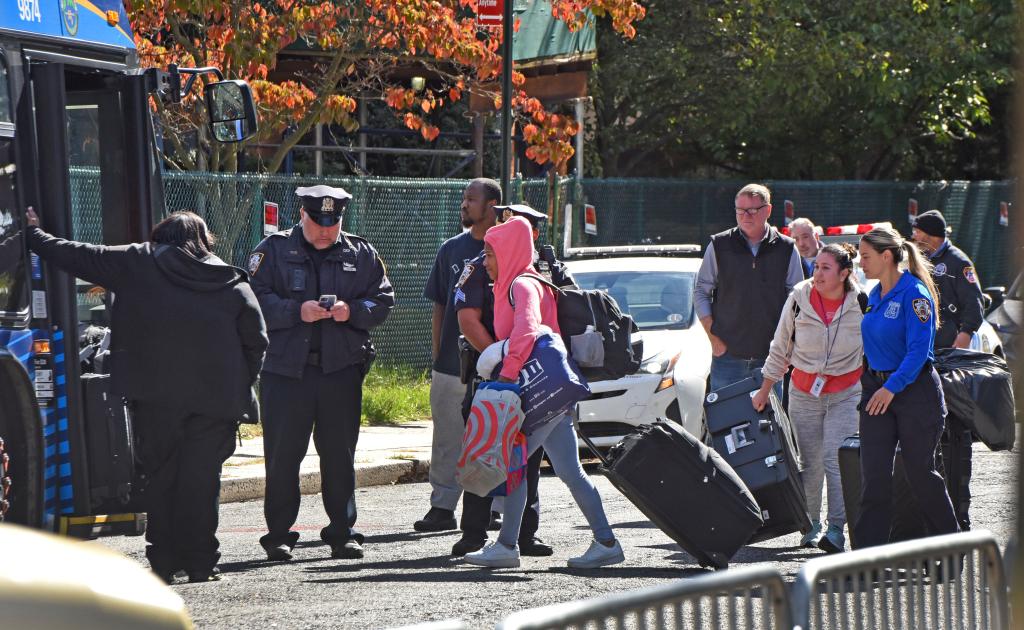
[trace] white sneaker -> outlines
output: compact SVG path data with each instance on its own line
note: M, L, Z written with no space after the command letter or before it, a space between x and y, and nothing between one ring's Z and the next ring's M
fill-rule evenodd
M480 566L496 568L515 568L520 566L520 556L518 547L510 548L499 542L495 541L487 544L482 550L466 554L464 557L467 563Z
M620 563L624 561L624 553L617 539L612 546L608 547L594 539L586 552L581 556L570 558L567 562L568 567L573 568L581 568L588 569L602 567Z

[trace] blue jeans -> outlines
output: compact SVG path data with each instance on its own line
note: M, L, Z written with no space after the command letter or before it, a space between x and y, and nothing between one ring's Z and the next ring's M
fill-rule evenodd
M598 491L581 466L578 451L577 438L570 415L566 415L560 419L554 420L536 429L533 434L527 436L528 451L530 455L543 446L557 476L569 489L575 501L583 513L596 539L600 541L614 540ZM521 483L512 493L505 497L505 511L498 541L510 548L517 544L522 519L526 504L526 483Z
M719 357L712 357L710 376L710 391L716 391L722 388L745 379L759 373L764 364L764 359L743 359L732 357L727 353ZM783 395L782 381L779 381L773 388L780 401Z

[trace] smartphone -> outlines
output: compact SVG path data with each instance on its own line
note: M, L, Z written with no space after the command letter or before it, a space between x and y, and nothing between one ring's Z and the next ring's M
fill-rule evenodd
M334 306L337 301L336 295L321 295L318 300L319 306L326 310L330 310Z

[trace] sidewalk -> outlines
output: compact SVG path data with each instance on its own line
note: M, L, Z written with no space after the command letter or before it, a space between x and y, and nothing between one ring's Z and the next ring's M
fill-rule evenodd
M403 481L424 480L429 469L432 432L432 422L422 421L392 426L365 426L361 428L355 459L357 487L392 484ZM224 503L263 498L265 486L264 454L262 436L244 440L222 469L220 502ZM311 440L300 470L300 486L302 494L315 494L321 491L319 457Z

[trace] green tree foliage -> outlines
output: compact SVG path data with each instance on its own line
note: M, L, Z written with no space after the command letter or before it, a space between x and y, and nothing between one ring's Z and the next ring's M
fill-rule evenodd
M648 18L629 42L599 32L599 65L592 84L598 121L597 147L604 176L728 176L785 179L881 179L931 177L1001 177L1007 172L1005 111L1010 91L1015 30L1014 6L1012 0L850 0L842 3L831 0L649 0Z

